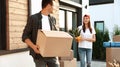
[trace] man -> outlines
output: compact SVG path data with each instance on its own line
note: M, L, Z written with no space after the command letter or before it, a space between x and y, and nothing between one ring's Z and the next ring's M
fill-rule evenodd
M40 13L35 14L29 17L27 23L23 32L22 38L23 42L24 42L29 46L30 50L30 56L31 54L33 58L36 65L36 67L46 67L46 65L49 67L58 67L58 64L56 63L57 59L54 57L42 57L39 52L38 47L36 44L37 34L38 29L46 30L48 31L52 30L56 30L55 26L56 20L55 22L55 18L52 17L48 14L52 13L53 9L53 1L51 0L42 0L42 11L41 9Z

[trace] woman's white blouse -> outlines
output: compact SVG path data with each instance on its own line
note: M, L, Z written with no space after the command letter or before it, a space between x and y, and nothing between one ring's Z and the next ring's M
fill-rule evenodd
M82 38L92 38L94 34L96 34L95 30L92 26L92 33L88 30L90 29L86 29L84 34L83 30L81 30L80 36L81 34ZM77 47L81 48L85 48L92 49L92 42L88 41L80 41L78 44L80 45Z

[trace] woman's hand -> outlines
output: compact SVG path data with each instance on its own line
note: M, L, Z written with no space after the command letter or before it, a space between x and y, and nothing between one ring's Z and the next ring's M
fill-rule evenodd
M83 41L95 42L96 40L95 34L94 36L93 34L92 38L81 38L82 42Z
M87 41L92 42L92 38L82 38L83 41Z
M75 40L78 42L82 41L81 40L81 36L77 36L76 38L75 36Z

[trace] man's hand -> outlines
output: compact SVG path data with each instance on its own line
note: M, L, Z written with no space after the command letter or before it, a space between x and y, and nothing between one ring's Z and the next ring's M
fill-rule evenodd
M35 45L31 48L33 49L35 53L40 54L39 47L38 45Z
M40 54L39 47L38 45L33 44L33 43L30 39L26 39L25 42L27 45L33 49L35 53Z

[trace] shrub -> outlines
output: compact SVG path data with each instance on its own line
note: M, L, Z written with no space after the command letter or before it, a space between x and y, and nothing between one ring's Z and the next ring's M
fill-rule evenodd
M93 43L93 59L96 60L106 60L106 49L107 48L103 47L103 42L106 42L110 40L109 37L109 33L107 29L105 32L100 32L100 31L96 29L96 42Z

